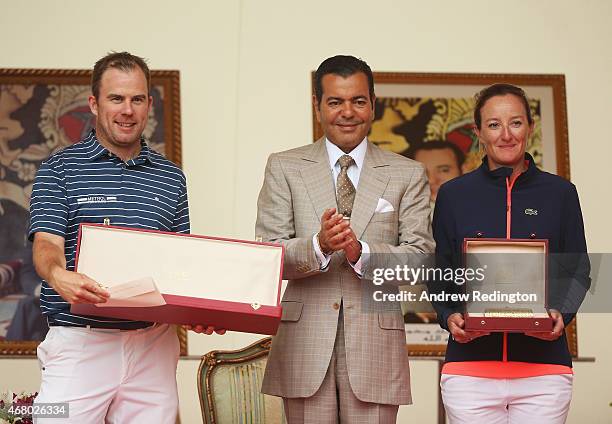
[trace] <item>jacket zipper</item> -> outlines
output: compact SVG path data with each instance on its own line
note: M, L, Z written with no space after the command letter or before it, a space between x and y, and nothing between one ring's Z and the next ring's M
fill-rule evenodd
M506 196L507 203L506 210L506 239L511 239L511 224L512 202L512 189L517 179L520 174L516 174L516 176L506 177L506 189L507 187ZM507 363L507 353L508 341L507 339L508 333L504 331L503 336L503 354L502 361Z

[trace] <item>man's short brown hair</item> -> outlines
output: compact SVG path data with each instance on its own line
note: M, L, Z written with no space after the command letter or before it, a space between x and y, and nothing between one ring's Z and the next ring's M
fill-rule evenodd
M131 54L127 52L111 52L96 62L94 66L91 81L91 86L92 92L95 98L98 99L102 75L107 69L112 68L127 72L134 70L137 67L141 69L145 76L147 83L147 87L148 95L150 92L150 71L146 63L145 59Z

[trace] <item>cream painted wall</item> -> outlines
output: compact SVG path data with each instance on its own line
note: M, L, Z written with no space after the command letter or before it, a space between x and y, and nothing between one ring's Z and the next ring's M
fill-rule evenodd
M605 174L612 151L605 122L609 120L612 85L610 45L612 41L612 4L607 0L551 0L502 2L498 0L445 1L383 0L376 2L361 0L291 2L276 0L177 1L145 0L103 2L23 0L4 3L0 19L0 67L88 68L109 50L127 50L149 58L152 68L181 70L184 168L188 178L193 231L197 233L253 238L257 194L261 185L266 157L271 153L311 142L310 73L323 59L333 54L348 53L363 57L377 71L560 73L566 74L572 179L580 193L590 251L610 253L612 233L606 213L612 204ZM612 373L612 349L603 339L612 321L611 315L582 314L579 321L580 355L597 357L596 364L577 364L570 423L612 423L612 394L608 378ZM412 363L415 405L400 411L400 422L434 423L436 367L431 361ZM36 361L4 359L0 361L0 388L34 389L38 383ZM199 408L195 394L195 361L180 361L179 374L182 419L189 423L199 421ZM234 333L221 336L190 335L190 354L201 354L210 350L242 347L259 337Z

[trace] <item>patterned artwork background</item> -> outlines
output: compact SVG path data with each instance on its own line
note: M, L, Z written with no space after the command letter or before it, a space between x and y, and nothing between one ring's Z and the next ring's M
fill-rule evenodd
M381 97L376 99L375 116L368 139L383 148L403 155L408 149L417 147L421 144L436 140L449 141L458 146L466 155L465 171L470 171L480 165L481 155L476 137L473 131L473 113L475 102L473 98L429 98L407 97ZM540 99L530 99L530 106L534 122L534 131L527 145L527 150L534 158L537 166L542 167L542 141Z

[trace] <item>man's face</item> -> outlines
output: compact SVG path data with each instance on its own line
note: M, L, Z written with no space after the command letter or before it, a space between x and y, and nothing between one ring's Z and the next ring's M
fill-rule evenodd
M103 145L118 154L122 152L130 152L139 148L139 141L146 125L152 100L148 93L146 77L140 68L137 67L127 72L112 68L105 71L102 76L100 86L98 99L91 95L89 99L89 104L92 112L96 117L96 135Z
M435 201L440 186L447 181L461 175L461 169L459 168L455 154L450 148L442 148L444 149L422 150L418 150L415 155L415 159L425 165L431 190L431 200Z
M367 135L373 118L373 98L370 98L367 76L361 71L345 78L334 74L327 74L322 79L323 94L319 103L313 95L313 100L317 118L327 138L346 153L354 149Z

